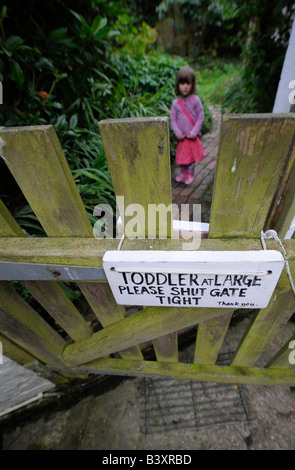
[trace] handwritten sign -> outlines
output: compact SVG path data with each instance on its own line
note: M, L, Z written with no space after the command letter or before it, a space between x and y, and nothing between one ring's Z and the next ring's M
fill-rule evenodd
M180 251L176 252L160 251L109 251L105 253L103 260L103 266L110 286L117 303L123 305L186 307L247 308L263 308L267 306L278 281L284 265L284 259L280 252L273 250L261 250L259 251L221 251L210 252L202 251Z

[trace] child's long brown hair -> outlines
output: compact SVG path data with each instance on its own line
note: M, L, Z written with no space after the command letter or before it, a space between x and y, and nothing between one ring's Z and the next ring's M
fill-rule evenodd
M178 72L176 79L176 94L180 96L179 85L181 83L191 83L192 85L191 91L190 94L194 94L196 91L196 78L193 69L188 66L183 66Z

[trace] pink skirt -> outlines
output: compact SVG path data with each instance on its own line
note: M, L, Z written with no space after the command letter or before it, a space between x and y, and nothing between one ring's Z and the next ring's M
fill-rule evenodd
M194 162L200 162L206 155L205 150L199 136L194 140L185 138L183 141L179 141L177 145L176 154L176 163L180 165L188 165Z

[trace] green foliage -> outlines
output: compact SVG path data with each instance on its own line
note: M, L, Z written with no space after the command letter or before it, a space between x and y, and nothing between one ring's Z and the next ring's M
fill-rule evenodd
M116 37L117 41L117 46L120 51L120 55L130 55L134 57L141 57L145 54L149 54L154 46L157 39L157 34L156 30L143 21L138 25L133 25L133 20L128 14L124 14L119 16L118 20L115 25L116 29L120 31L120 34Z
M110 81L105 73L107 66L105 62L107 40L118 33L111 26L122 12L119 2L112 2L107 9L104 2L62 1L55 0L49 4L46 13L46 20L39 8L42 2L34 2L34 9L30 8L32 2L24 2L24 10L22 14L23 27L19 27L20 23L20 11L18 2L12 0L7 7L3 7L0 20L1 30L0 44L2 52L0 56L0 78L3 83L4 97L4 106L0 107L0 122L7 126L51 124L55 127L74 176L78 184L85 205L91 219L94 205L107 201L113 205L114 196L100 137L98 134L97 123L103 113L107 87ZM14 215L27 234L40 236L44 233L30 207L26 205ZM16 25L18 33L22 36L15 36ZM102 173L97 177L98 170Z
M243 27L248 30L242 55L243 67L241 80L234 83L226 93L224 108L232 112L255 113L272 111L281 72L294 16L295 7L293 1L285 0L268 1L264 0L237 0L238 9L237 13L243 21Z
M174 86L177 70L187 63L180 58L173 58L156 50L156 30L144 22L139 23L130 17L120 1L111 2L84 0L54 0L48 3L45 18L41 0L24 0L21 14L17 0L10 0L0 16L0 44L2 52L0 56L0 78L3 82L4 96L4 106L0 106L0 120L6 126L50 124L54 126L91 221L95 221L92 214L95 206L101 203L109 204L115 209L115 197L97 124L100 119L168 115L174 96ZM27 234L40 236L44 233L30 207L26 206L16 212L16 218ZM210 110L206 107L206 119L203 129L203 133L210 129ZM174 140L171 132L171 144L173 152Z
M157 19L156 9L159 3L159 0L149 0L148 2L145 0L125 0L124 4L125 4L128 10L129 14L132 18L132 23L135 25L140 25L144 21L150 26L154 27Z
M174 31L181 31L183 37L187 42L187 49L189 54L199 59L204 55L213 57L220 56L240 57L243 64L241 78L234 76L229 90L224 90L225 98L224 111L250 113L271 112L272 110L294 16L295 6L293 0L162 0L158 6L157 11L160 18L167 18L174 23Z
M8 32L14 31L15 25L10 19L17 13L17 2L10 2L7 11L8 18L2 21L2 38L0 38L0 45L4 53L0 60L0 69L2 76L4 91L4 107L1 117L7 126L15 126L21 121L31 125L43 123L52 124L58 128L64 124L64 116L79 115L79 126L94 128L94 114L91 103L95 81L100 79L100 75L104 69L103 61L106 38L114 33L108 25L108 18L101 15L98 8L92 8L91 20L68 7L66 3L70 4L72 8L76 6L77 10L82 9L83 2L79 1L69 2L63 2L55 0L48 7L47 15L53 14L55 7L60 15L53 15L54 19L50 22L41 21L38 11L34 10L31 17L26 18L29 26L22 30L23 37L12 35L6 38L4 31L7 26Z
M27 236L36 236L40 237L45 236L44 230L37 219L34 213L28 204L17 211L14 215L16 221L22 228L24 232Z
M211 58L210 59L203 57L198 60L197 65L197 71L196 76L200 95L203 97L204 101L209 103L212 105L222 105L224 101L227 90L240 79L242 68L241 63L236 60L230 60Z
M156 8L160 21L167 17L173 24L175 30L181 31L184 39L186 39L189 50L189 56L198 57L203 55L220 56L226 55L237 56L241 50L241 42L243 34L241 30L241 23L236 11L237 6L235 0L162 0Z

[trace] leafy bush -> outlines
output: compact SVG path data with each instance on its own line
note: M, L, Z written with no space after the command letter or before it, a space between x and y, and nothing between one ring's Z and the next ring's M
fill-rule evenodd
M227 90L240 80L242 69L241 63L235 59L233 60L227 60L223 59L202 57L198 60L196 77L200 93L206 104L207 102L213 105L220 105L222 106L227 95Z
M187 63L180 58L174 58L155 50L156 32L144 22L139 26L132 25L132 20L121 6L121 1L106 2L75 0L55 0L49 2L45 19L40 0L34 2L24 1L24 11L20 12L18 0L10 0L8 7L2 7L0 45L3 52L0 56L0 79L3 83L5 105L0 107L0 120L6 126L52 124L55 128L91 221L93 221L92 212L96 204L107 203L115 208L115 197L97 125L100 119L168 115L174 95L174 83L178 68ZM42 230L30 208L26 206L17 215L19 222L30 234L40 235ZM205 103L206 120L203 129L204 134L210 127L210 112ZM171 132L171 145L173 151L174 141Z
M237 13L237 9L236 0L162 0L156 8L157 13L160 20L166 19L173 25L174 31L180 32L188 55L195 57L199 57L203 55L220 56L238 56L241 51L241 40L245 30L241 30L242 22Z
M224 107L231 112L253 113L270 112L272 111L289 38L291 28L293 23L295 8L294 2L290 0L249 0L236 0L237 6L237 13L243 21L243 28L247 28L247 35L244 40L244 46L242 54L243 68L240 81L234 82L226 94Z

